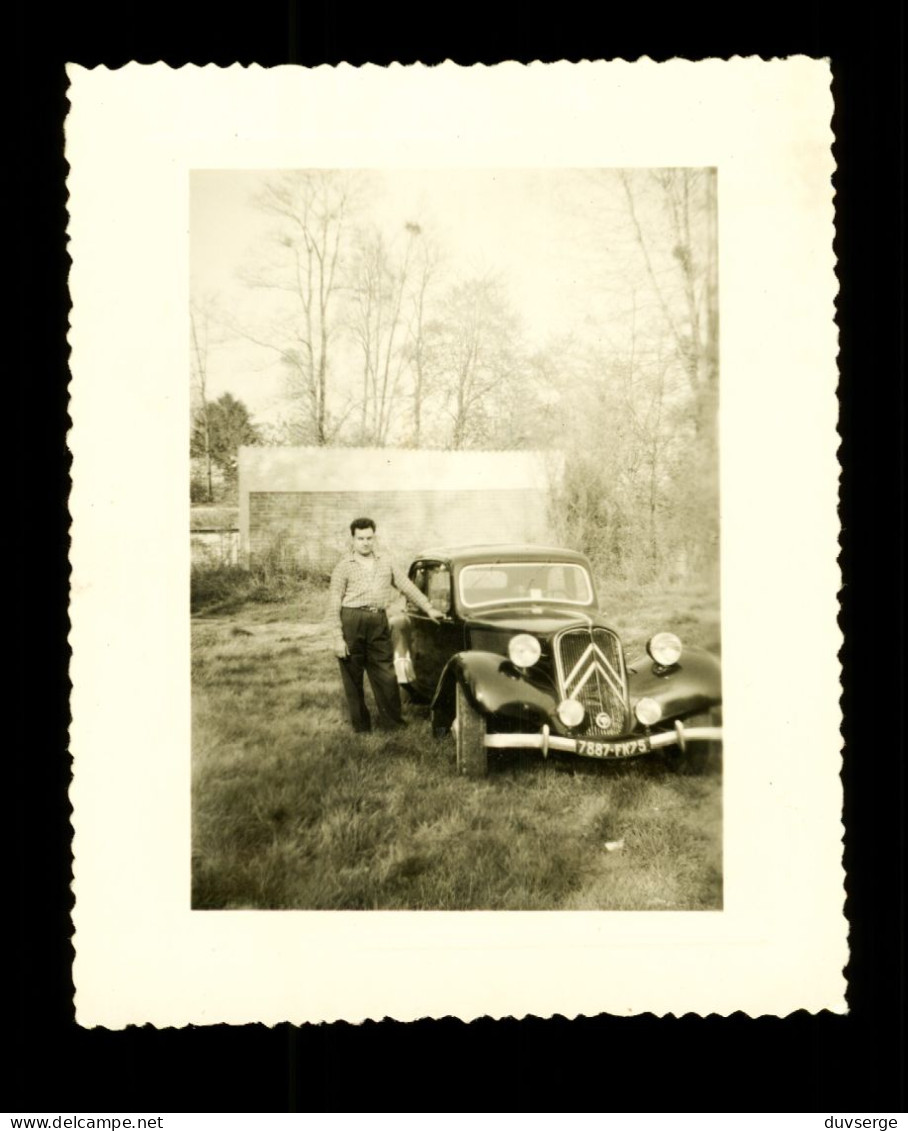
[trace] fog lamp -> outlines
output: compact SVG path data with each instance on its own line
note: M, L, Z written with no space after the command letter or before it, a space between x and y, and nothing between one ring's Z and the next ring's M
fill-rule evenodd
M664 667L669 667L677 663L681 657L682 649L681 641L675 634L668 632L662 632L651 637L647 644L647 650L652 659L658 664Z
M580 702L574 699L568 698L561 701L557 707L557 714L560 721L567 727L572 728L578 726L583 720L585 713L585 708Z
M640 723L646 726L651 726L658 722L662 716L662 709L658 702L653 699L648 697L644 697L637 701L634 708L636 716Z
M511 638L508 645L508 654L512 663L521 668L528 668L537 662L541 654L541 647L538 640L532 635L525 633L520 633Z

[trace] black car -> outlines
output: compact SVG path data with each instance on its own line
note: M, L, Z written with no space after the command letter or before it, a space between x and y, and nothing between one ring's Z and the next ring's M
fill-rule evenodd
M406 613L391 618L397 675L413 701L428 705L436 733L454 732L458 771L474 777L487 773L489 751L529 748L605 760L631 759L671 745L681 752L716 748L721 740L721 687L719 659L701 648L687 647L671 632L659 632L647 641L647 656L627 661L620 639L600 614L589 559L573 550L532 545L477 545L428 550L412 560L409 577L445 617L437 623L409 602Z

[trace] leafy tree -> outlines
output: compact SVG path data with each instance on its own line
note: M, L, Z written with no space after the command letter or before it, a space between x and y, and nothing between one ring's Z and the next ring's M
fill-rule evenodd
M229 393L224 393L217 401L207 401L197 412L190 444L190 455L197 457L208 457L222 472L226 482L233 484L237 479L238 450L241 445L257 445L263 441L258 428L253 424L246 406Z

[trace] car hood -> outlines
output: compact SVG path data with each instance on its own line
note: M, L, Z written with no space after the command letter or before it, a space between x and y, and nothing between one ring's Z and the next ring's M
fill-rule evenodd
M548 637L563 629L574 626L587 627L594 624L604 626L604 621L595 609L584 610L574 606L562 606L549 603L519 605L509 604L507 608L480 610L465 616L467 629L496 631L506 633L526 632L541 637Z

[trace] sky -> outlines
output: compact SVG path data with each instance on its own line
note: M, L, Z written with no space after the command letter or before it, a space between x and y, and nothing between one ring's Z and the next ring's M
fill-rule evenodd
M619 282L603 280L603 257L627 255L627 213L615 184L591 186L590 174L574 170L453 169L449 170L374 170L374 197L363 219L371 219L390 237L414 221L443 245L451 278L494 272L501 274L529 345L542 345L545 341L574 331L594 344L604 339L613 342L626 331L628 300ZM240 277L243 265L253 262L273 222L254 207L253 199L268 171L206 170L192 173L190 207L190 270L193 296L216 294L221 304L241 321L252 317L257 299ZM245 401L257 423L277 419L283 404L283 376L267 352L234 339L209 350L208 394L212 400L226 390Z

